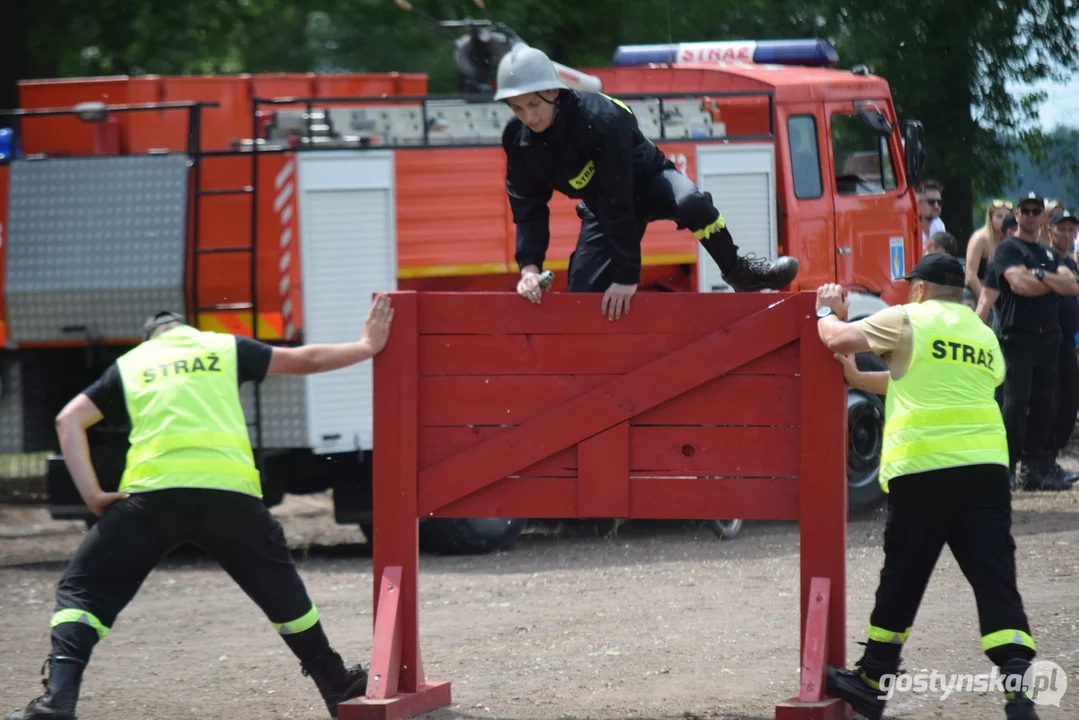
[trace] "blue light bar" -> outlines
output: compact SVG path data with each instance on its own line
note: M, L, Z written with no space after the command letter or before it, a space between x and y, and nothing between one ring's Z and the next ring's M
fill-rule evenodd
M834 47L826 40L790 40L738 41L715 41L669 44L637 45L619 46L615 52L612 65L625 67L653 64L665 64L676 65L692 63L782 65L833 67L838 66L838 55Z
M14 134L12 128L0 128L0 161L11 159L11 156L14 151L13 142Z

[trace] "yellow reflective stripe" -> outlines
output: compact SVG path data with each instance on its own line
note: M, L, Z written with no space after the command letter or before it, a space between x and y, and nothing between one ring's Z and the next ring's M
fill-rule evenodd
M181 473L202 474L210 476L217 475L232 475L242 477L255 483L259 482L260 477L256 468L238 461L225 459L193 458L188 459L150 460L127 469L123 476L123 486L151 478L173 473Z
M319 622L319 615L316 607L313 604L311 608L307 613L295 620L284 623L271 623L276 631L283 635L289 635L301 633L311 628Z
M65 609L56 612L51 619L50 628L54 628L60 624L69 623L79 623L91 626L97 633L99 640L103 639L110 631L97 617L87 611L79 609Z
M880 685L878 681L874 681L863 671L860 676L863 681L874 690L880 690Z
M433 266L411 266L398 268L397 277L405 279L412 278L447 276L494 275L510 272L510 266L505 263L485 263L483 264L443 265Z
M632 115L632 110L622 101L618 99L608 95L604 93L600 93L601 95L617 105Z
M896 432L914 427L935 427L953 425L957 426L974 425L996 425L1002 418L999 406L995 405L991 407L965 407L943 408L911 412L889 419L886 428L888 432Z
M993 434L965 435L918 440L888 447L886 439L881 455L881 464L885 465L919 456L935 454L944 454L978 450L993 450L1007 452L1007 439L1005 434ZM991 462L992 458L986 458L984 462Z
M984 651L1010 644L1021 645L1036 651L1037 648L1033 639L1029 634L1020 630L1012 629L1006 629L991 633L982 637L982 647Z
M700 230L694 231L694 235L698 240L702 240L708 237L714 232L718 232L726 227L724 217L720 214L716 221Z
M912 629L909 627L904 631L900 632L896 631L869 625L867 631L869 639L877 642L893 644L902 644L906 642Z
M163 454L177 450L207 447L226 447L242 450L246 456L253 458L249 438L226 432L207 431L175 434L161 435L141 444L130 451L127 459L129 464L133 465L141 463Z
M578 175L568 181L571 186L576 189L579 190L588 185L595 173L595 168L594 161L590 160Z

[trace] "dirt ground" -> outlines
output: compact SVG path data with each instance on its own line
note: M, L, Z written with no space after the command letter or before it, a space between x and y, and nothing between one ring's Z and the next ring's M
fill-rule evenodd
M625 718L774 718L774 705L798 692L798 533L792 523L748 523L740 538L721 542L694 523L636 523L624 525L612 539L581 525L557 533L542 527L524 537L516 550L495 556L456 558L423 556L421 571L421 640L428 679L453 681L453 705L426 716L432 720L476 718L534 719ZM81 720L326 718L316 690L256 608L211 561L190 552L172 555L149 579L94 654L79 711ZM41 507L0 506L0 713L20 706L39 693L55 584L84 531L81 523L54 522ZM1079 490L1068 493L1024 493L1014 502L1020 585L1041 657L1064 666L1072 686L1059 707L1039 707L1042 720L1079 716ZM292 497L278 509L331 640L350 662L370 653L372 565L358 529L334 524L327 496ZM903 656L908 671L988 672L991 666L981 653L973 595L949 552L944 552ZM848 658L858 658L881 562L882 512L850 521L848 547ZM1000 695L966 692L948 697L907 694L894 698L889 718L979 720L1004 717Z

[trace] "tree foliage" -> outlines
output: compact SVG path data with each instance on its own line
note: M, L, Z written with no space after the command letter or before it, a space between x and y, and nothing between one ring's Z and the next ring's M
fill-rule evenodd
M826 37L838 47L843 67L865 64L889 81L900 117L920 119L925 124L928 147L927 174L945 183L945 221L963 243L976 198L1006 188L1015 170L1010 150L1021 146L1051 161L1052 141L1033 128L1041 96L1014 92L1014 84L1057 78L1079 67L1075 23L1079 8L1072 0L891 0L727 0L592 0L582 3L559 0L494 0L494 15L560 62L577 67L606 66L618 44L725 39ZM452 34L439 29L416 13L406 14L390 0L189 0L171 3L133 3L128 0L38 0L19 9L28 58L20 65L31 78L106 74L318 71L427 72L432 92L453 92L457 73L452 61ZM416 0L417 7L441 19L483 15L473 0Z

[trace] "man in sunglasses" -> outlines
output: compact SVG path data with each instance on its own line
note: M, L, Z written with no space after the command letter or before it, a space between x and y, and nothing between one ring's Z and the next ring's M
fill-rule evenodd
M916 194L918 201L919 213L923 230L922 240L924 245L935 233L946 232L946 227L940 216L942 208L942 185L934 180L926 180L919 188Z
M1037 193L1031 192L1018 200L1016 216L1018 227L1016 234L1001 241L989 266L977 309L978 314L985 322L994 303L998 312L997 327L1007 370L1003 388L1003 417L1007 429L1011 471L1015 488L1032 490L1061 490L1070 488L1063 478L1053 472L1049 449L1055 394L1057 390L1061 328L1059 317L1059 298L1079 296L1079 281L1058 252L1039 243L1039 232L1046 202ZM1021 460L1021 468L1016 476L1016 467Z

